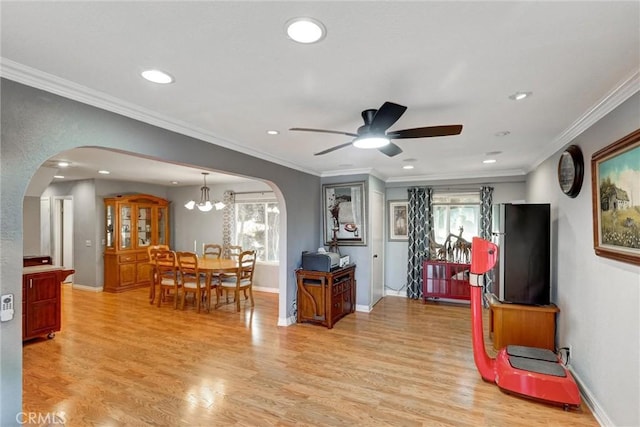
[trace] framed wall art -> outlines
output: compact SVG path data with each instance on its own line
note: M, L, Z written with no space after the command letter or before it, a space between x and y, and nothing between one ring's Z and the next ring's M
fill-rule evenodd
M408 200L399 201L401 200L392 200L388 202L388 219L389 241L408 241Z
M591 162L592 182L594 250L597 255L621 261L640 265L640 128L630 134L593 154Z
M365 194L365 182L353 182L355 183L323 184L323 210L324 236L325 244L330 245L335 235L338 245L366 245L365 232L366 227Z

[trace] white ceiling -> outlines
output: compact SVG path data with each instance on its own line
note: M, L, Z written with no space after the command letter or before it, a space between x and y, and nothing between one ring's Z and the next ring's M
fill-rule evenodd
M640 89L640 1L605 1L533 2L392 1L312 2L293 1L123 2L1 2L1 32L2 76L317 175L323 176L368 171L388 181L432 180L471 177L522 176L572 140L589 125ZM447 124L464 124L462 135L394 141L405 151L392 159L375 150L363 150L350 146L319 157L313 153L350 141L346 136L287 131L291 127L311 127L354 132L362 123L361 110L378 107L387 100L409 107L391 130ZM297 44L286 37L284 25L290 18L307 15L323 22L327 29L326 39L314 45ZM90 172L102 167L109 157L75 150L60 156L79 162ZM147 66L163 69L176 77L173 84L161 86L144 81L138 73ZM175 180L191 179L200 184L200 170L176 170ZM507 98L517 91L533 91L531 98L517 102ZM498 162L487 166L481 161L493 156ZM167 180L167 166L158 169L162 179ZM153 179L148 168L139 180ZM266 135L271 128L281 131L278 136ZM408 162L416 167L411 171L401 169ZM114 179L124 172L111 171ZM507 137L495 135L509 130Z

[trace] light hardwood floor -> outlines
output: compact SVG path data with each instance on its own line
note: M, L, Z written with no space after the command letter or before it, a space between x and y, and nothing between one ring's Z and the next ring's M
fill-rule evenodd
M59 414L68 426L294 426L598 426L586 405L570 411L503 393L494 385L483 381L475 368L471 347L469 307L422 302L387 296L369 313L356 312L340 320L332 330L308 324L277 327L277 295L255 292L255 310L246 303L238 314L233 303L207 313L197 314L193 305L176 311L170 303L159 308L148 303L146 288L119 294L85 292L63 286L63 327L53 340L42 339L24 344L23 389L23 409L26 413Z

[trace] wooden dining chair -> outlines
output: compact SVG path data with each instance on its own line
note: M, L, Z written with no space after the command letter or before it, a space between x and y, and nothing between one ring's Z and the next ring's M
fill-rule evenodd
M230 259L237 260L239 259L239 255L243 252L242 246L238 245L224 245L222 253L224 258ZM235 274L222 273L216 276L219 282L227 278L231 278L235 277ZM225 288L225 299L228 304L229 290ZM245 299L247 298L246 291L244 293Z
M207 285L206 275L198 269L198 258L196 254L192 252L178 252L176 255L178 260L182 289L181 309L184 309L185 302L187 293L193 293L198 314L201 310L201 303L206 302L207 306L207 310L210 310L211 291L211 287Z
M219 294L223 291L228 292L233 292L236 305L236 311L240 311L240 291L244 291L245 301L250 297L251 307L254 307L254 299L252 291L253 280L256 258L256 254L254 250L244 251L239 255L238 266L235 275L226 275L221 281L219 285ZM248 290L249 296L246 295Z
M221 258L223 249L221 245L217 244L205 244L203 248L203 257L220 258Z
M149 296L150 304L153 304L155 299L155 290L157 283L156 271L155 266L155 254L160 250L169 250L169 245L152 245L147 247L147 251L148 261L151 266L151 270L150 285Z
M160 307L162 302L169 296L173 295L174 303L174 309L176 309L179 296L179 292L181 287L179 271L176 261L176 252L164 249L152 249L154 259L155 279L159 290L157 306Z
M203 258L209 258L220 259L222 255L223 251L222 245L209 243L211 244L203 244ZM212 288L216 288L218 283L220 282L220 273L211 273L208 277L210 281L208 285ZM216 296L218 299L218 295L216 291Z

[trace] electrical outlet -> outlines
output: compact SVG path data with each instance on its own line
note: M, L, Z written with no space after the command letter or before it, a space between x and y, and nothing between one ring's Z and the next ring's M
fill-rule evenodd
M566 347L568 347L567 354L567 358L568 360L572 357L574 356L571 343Z

